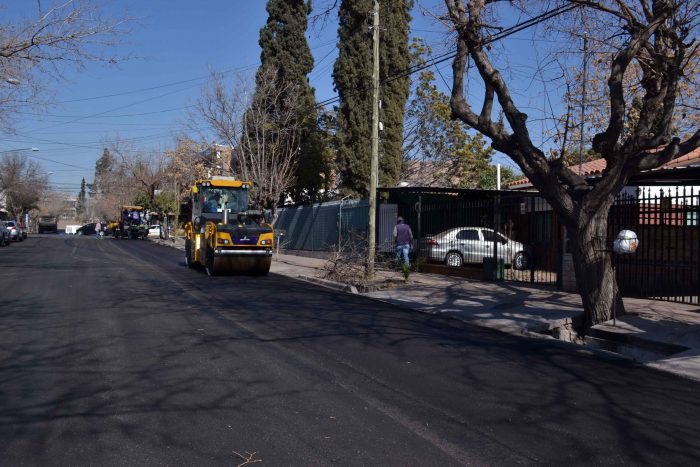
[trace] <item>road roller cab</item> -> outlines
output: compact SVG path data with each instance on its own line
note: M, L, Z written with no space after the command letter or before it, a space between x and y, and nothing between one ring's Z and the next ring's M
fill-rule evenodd
M253 186L252 182L239 181L231 177L214 177L209 180L199 180L191 187L191 218L185 223L185 248L186 262L189 267L203 266L208 275L235 273L263 275L268 273L270 269L274 237L273 230L264 212L249 209L249 191Z

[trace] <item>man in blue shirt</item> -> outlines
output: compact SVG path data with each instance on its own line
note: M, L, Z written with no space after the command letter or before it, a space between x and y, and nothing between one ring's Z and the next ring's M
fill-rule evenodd
M202 212L207 213L214 213L218 212L220 195L217 193L212 193L209 197L203 207Z
M401 259L401 256L403 256L404 263L407 267L409 264L409 253L413 240L412 232L410 226L404 223L404 219L399 216L397 219L397 224L394 229L393 234L396 246L396 258L398 263Z

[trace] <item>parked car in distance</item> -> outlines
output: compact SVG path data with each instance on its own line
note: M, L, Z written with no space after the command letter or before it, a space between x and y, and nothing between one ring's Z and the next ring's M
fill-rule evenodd
M75 234L78 235L95 235L96 233L95 226L97 225L94 223L90 223L82 226L76 230Z
M20 225L15 221L5 221L6 230L10 235L10 239L13 241L18 241L20 242L24 240L21 229Z
M53 216L40 216L38 219L38 233L57 233L58 231L57 224L58 226L58 221L57 217Z
M27 238L27 234L28 234L26 226L22 223L20 222L19 224L21 236L23 240Z
M161 226L159 225L151 225L148 230L148 237L160 237L161 231Z
M0 221L0 245L2 245L6 246L10 244L11 240L9 231L7 230L5 221Z
M523 243L512 240L499 233L495 233L492 229L477 227L456 227L444 231L436 235L425 237L424 246L428 261L443 262L449 266L458 267L464 264L482 264L485 258L493 257L494 239L495 234L498 243L497 248L497 257L517 270L528 269L530 262L530 258Z

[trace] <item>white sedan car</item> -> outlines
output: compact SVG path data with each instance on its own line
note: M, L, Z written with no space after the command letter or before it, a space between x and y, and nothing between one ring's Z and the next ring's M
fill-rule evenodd
M148 233L148 237L160 237L161 231L161 226L159 225L153 225L149 227Z
M494 233L496 236L497 257L506 263L512 265L515 270L529 269L530 258L522 243L512 240L487 228L477 227L456 227L426 238L427 256L430 261L444 262L448 266L458 267L468 263L474 264L483 262L485 258L493 257Z

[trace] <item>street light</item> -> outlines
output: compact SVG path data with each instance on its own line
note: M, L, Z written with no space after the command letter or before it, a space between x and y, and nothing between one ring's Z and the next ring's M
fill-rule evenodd
M24 151L30 151L35 152L39 151L39 148L33 147L29 147L27 148L19 148L7 150L0 151L0 154L6 153L10 153Z
M21 81L15 78L13 78L5 77L4 80L8 83L17 86L21 84Z

